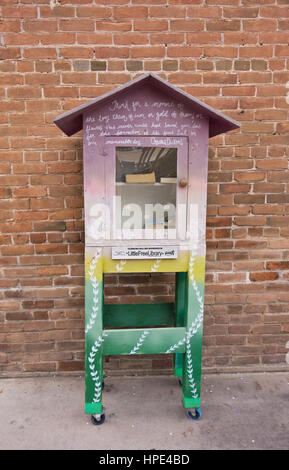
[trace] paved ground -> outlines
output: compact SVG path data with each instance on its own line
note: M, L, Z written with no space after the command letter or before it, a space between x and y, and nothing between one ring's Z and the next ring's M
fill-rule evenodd
M180 449L289 449L289 374L276 372L267 373L207 375L203 377L202 398L203 417L198 423L187 418L181 403L181 390L174 377L107 377L104 395L104 404L106 408L106 422L100 426L93 426L90 421L90 417L83 412L84 379L80 377L46 377L15 379L1 379L0 384L0 449Z

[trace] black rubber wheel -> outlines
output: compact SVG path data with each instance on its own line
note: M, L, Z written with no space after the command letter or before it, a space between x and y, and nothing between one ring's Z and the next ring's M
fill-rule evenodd
M182 387L182 379L179 378L178 381L179 386Z
M91 415L91 420L94 425L100 425L104 423L105 419L105 415L103 412L98 419L93 415Z
M195 412L194 414L189 410L187 410L187 416L191 419L197 421L201 419L202 413L201 409L199 408L195 408Z
M102 384L102 391L105 387L105 383L103 379Z

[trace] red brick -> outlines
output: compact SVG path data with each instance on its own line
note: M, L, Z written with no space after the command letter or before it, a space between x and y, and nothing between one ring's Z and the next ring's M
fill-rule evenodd
M143 31L147 32L154 31L167 31L168 29L168 21L166 20L149 19L145 19L143 20L135 20L134 23L134 30L137 31Z
M257 7L224 7L224 11L223 11L225 19L226 18L255 18L257 17L259 12L259 8Z
M46 196L47 192L46 188L41 186L38 187L36 186L32 187L27 187L19 188L15 188L14 192L14 196L17 197L37 197Z
M41 48L39 47L36 47L32 48L24 48L23 52L23 56L24 58L33 59L53 59L57 58L57 55L56 48L49 48L45 47Z
M114 7L113 11L113 15L115 19L131 19L146 18L148 15L148 8L143 6L127 6L123 7L119 6L121 7Z
M256 165L257 168L268 169L288 169L288 160L282 159L268 159L270 158L263 160L257 160Z
M283 18L288 18L289 16L288 6L269 6L265 5L267 6L261 6L260 9L260 15L261 17L274 18L278 18L276 19Z
M272 80L272 74L269 72L255 72L251 71L253 72L240 72L239 74L240 82L241 84L246 83L250 83L255 85L257 83L270 83Z
M221 43L221 34L217 33L210 32L204 32L200 31L198 32L191 32L193 33L188 32L186 36L188 45L189 43L198 45L202 44ZM180 33L176 33L181 37L182 37Z
M254 282L257 282L270 280L274 280L278 279L279 276L277 272L257 272L253 273L250 273L250 280Z
M51 73L44 74L42 73L28 73L30 74L26 74L25 79L26 84L29 85L53 85L60 84L60 78L58 75ZM41 107L41 102L40 104L38 100L38 108L40 111Z
M10 21L6 19L4 20L6 21L1 21L0 24L0 31L3 32L19 32L21 28L20 25L20 21L18 20L14 20Z
M177 18L185 18L186 16L186 8L181 6L168 6L165 8L162 6L153 6L151 7L150 8L150 15L151 17L162 18L170 18L168 19Z
M21 18L19 19L28 18L37 18L37 7L35 6L2 6L2 16L5 18Z
M256 214L282 214L283 212L283 207L274 205L267 204L265 205L257 205L254 207L253 208L253 213Z
M289 262L287 261L271 261L266 263L266 269L273 270L278 270L276 271L283 270L289 270Z
M224 33L224 44L228 44L245 45L252 45L250 44L256 45L258 41L258 35L257 33L249 32L230 32L228 31ZM243 50L241 47L240 52Z
M12 222L14 223L1 223L0 226L0 230L4 233L13 233L26 232L30 232L32 229L32 224L29 222L22 222L16 223Z
M235 74L230 73L212 72L208 72L204 74L204 84L209 84L213 83L220 84L236 84L237 82L237 75Z
M105 21L96 21L95 26L96 31L100 30L101 31L111 31L109 32L129 31L132 29L132 25L130 21L115 21L107 20Z
M77 40L78 44L89 44L93 45L98 44L106 44L104 45L112 44L112 38L111 34L107 33L96 33L92 32L90 33L78 33L77 36Z
M23 30L30 33L47 32L51 33L57 31L58 27L57 21L53 21L49 20L49 21L37 19L38 20L32 21L24 21L23 24Z
M95 49L95 57L99 59L100 58L106 59L109 58L128 58L130 54L130 51L128 47L110 47L106 46L104 47L99 47Z
M265 177L265 172L261 172L253 171L252 172L248 171L243 171L241 172L235 172L234 176L236 181L243 182L259 181L263 181Z
M249 46L240 49L240 58L255 58L259 57L264 58L271 58L273 54L273 47L271 46L260 46L252 47L254 46Z
M85 58L90 59L88 58L93 58L93 49L86 46L80 47L74 47L76 46L71 47L59 48L59 57L68 58Z
M148 34L128 32L127 33L121 34L115 34L114 37L114 43L117 45L141 45L148 44L149 42ZM161 42L157 42L158 45Z
M108 18L110 17L112 13L112 9L99 6L78 6L76 10L76 16L80 17L95 18Z
M35 164L14 164L13 166L13 170L15 174L22 174L41 173L45 173L46 167L46 165L41 163L37 164L33 163Z
M198 20L192 19L194 20L187 19L189 20L172 20L170 21L170 25L171 31L189 32L194 31L202 31L204 28L204 21Z
M208 20L206 23L207 31L211 31L213 32L220 31L218 32L233 31L239 31L240 29L240 24L241 26L240 20L230 20L224 19L226 20L221 19L223 20Z
M182 84L200 83L201 75L196 73L190 73L176 72L174 73L170 73L169 75L169 79L171 83Z
M204 49L204 55L207 57L214 57L221 58L219 57L229 58L233 58L238 57L238 49L237 47L225 46L205 46Z
M246 217L235 217L234 222L237 225L256 226L261 226L265 225L266 221L266 218L263 216L250 216Z
M98 78L99 76L99 83L112 84L118 84L125 83L129 81L130 77L128 74L122 73L99 73Z
M82 85L87 84L87 85L92 84L92 85L96 83L96 73L94 72L63 72L62 77L63 83L66 84L78 84L81 82Z
M18 34L12 35L10 34L4 35L4 41L6 45L35 45L39 43L39 38L37 35L29 34L25 34L21 33L23 34Z
M55 43L68 44L74 44L76 39L75 37L75 33L50 33L52 34L42 36L41 39L41 43L44 45L54 45ZM37 66L35 71L45 71L43 70L37 70ZM39 64L35 64L38 65L39 68Z
M263 44L288 44L289 38L289 32L287 31L277 31L275 32L261 32L260 35L260 42ZM280 46L275 46L278 47Z
M82 31L94 31L94 22L90 19L91 20L84 19L78 20L80 19L70 19L68 20L60 20L59 25L60 30L63 31L73 31L77 32Z
M8 47L4 48L2 47L0 51L0 60L6 60L15 59L19 59L21 56L20 48L18 47Z
M132 46L131 49L131 57L134 58L160 58L164 56L164 46Z
M255 19L243 20L243 27L245 31L258 31L256 32L265 31L275 31L277 28L277 21L272 19L265 19L261 18L259 19Z
M231 226L232 224L232 218L230 217L217 217L215 218L207 218L207 226L216 227L220 227Z
M206 7L202 6L199 7L194 5L195 6L189 7L187 9L187 15L188 17L201 18L214 18L218 17L222 15L221 8L222 7L216 6L210 6Z

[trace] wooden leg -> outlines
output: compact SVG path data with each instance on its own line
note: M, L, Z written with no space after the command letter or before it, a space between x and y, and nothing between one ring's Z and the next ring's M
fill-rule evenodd
M181 327L184 326L184 319L185 301L186 281L187 273L183 272L177 272L176 275L175 301L175 326ZM183 375L183 353L176 353L174 356L174 375L181 378Z
M103 369L103 345L105 334L103 330L103 269L102 264L101 249L90 247L86 249L85 258L85 355L85 413L101 415L102 409L102 391Z
M202 343L203 323L204 299L204 257L196 253L192 253L190 259L190 265L186 285L186 298L185 315L186 337L186 349L183 362L184 368L182 388L183 386L183 403L185 408L197 408L200 406L201 384Z

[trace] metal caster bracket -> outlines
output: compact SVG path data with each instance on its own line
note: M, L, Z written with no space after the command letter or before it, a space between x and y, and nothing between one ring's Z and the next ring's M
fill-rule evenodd
M105 419L105 414L103 413L101 414L92 414L91 416L91 420L94 425L100 425L104 423Z
M193 412L193 413L189 410L187 410L187 416L191 419L197 421L201 419L202 413L201 409L199 408L195 408Z

